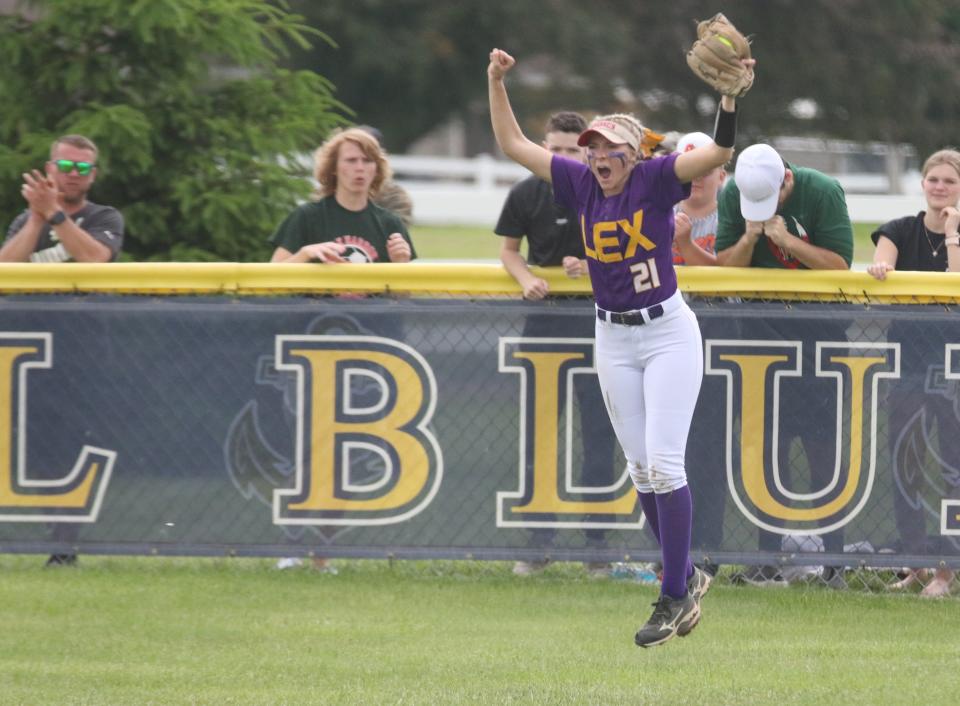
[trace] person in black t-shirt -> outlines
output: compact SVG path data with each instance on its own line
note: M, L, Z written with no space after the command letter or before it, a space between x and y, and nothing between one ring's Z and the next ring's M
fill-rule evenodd
M22 193L28 208L13 220L8 229L5 241L0 249L0 262L62 263L67 262L113 262L120 253L124 234L124 220L118 209L90 202L87 196L97 176L98 149L91 139L81 135L72 134L59 137L52 144L44 172L36 169L23 175ZM79 525L74 523L51 523L51 540L67 545L74 545L79 537ZM59 551L49 555L47 566L74 565L78 555L73 551Z
M512 186L493 232L502 237L500 258L505 268L523 289L524 298L532 301L544 299L549 292L549 283L531 272L528 265L547 267L562 266L569 277L577 278L587 273L583 241L576 215L555 202L552 186L536 175L532 175ZM595 376L577 375L574 379L574 391L578 402L583 453L582 484L591 487L609 486L613 481L613 456L617 445ZM585 150L576 143L587 126L586 118L575 112L557 112L547 122L543 145L552 153L585 163ZM582 318L544 312L528 316L524 323L523 338L564 336L594 338L595 315L591 306ZM536 573L547 565L546 561L517 561L513 572L521 576ZM555 533L554 529L538 529L533 532L533 543L546 547L552 543ZM607 562L589 561L585 565L591 576L600 577L610 574ZM604 544L604 530L591 529L586 531L587 545L598 548ZM528 244L528 255L525 260L520 250L524 236Z
M23 175L24 182L21 191L29 207L12 222L0 251L0 262L25 262L50 263L74 261L79 262L110 262L116 260L121 249L124 232L124 220L118 209L89 202L86 197L97 176L98 148L89 138L79 135L64 135L53 142L44 173L36 169Z
M866 269L875 279L884 280L888 271L960 271L960 237L958 231L960 217L960 151L945 148L933 154L925 162L922 171L922 184L928 208L914 216L907 216L892 220L878 228L871 236L876 247L873 263Z
M501 262L514 279L522 286L524 299L535 300L543 299L550 290L547 282L531 273L527 264L538 266L563 266L569 276L577 277L586 273L584 247L576 215L554 202L552 185L535 175L531 175L511 188L495 228L495 233L503 238L500 253ZM584 149L576 144L580 134L586 127L588 122L579 113L560 112L551 116L547 124L543 145L554 154L580 161L585 161ZM525 236L528 243L528 256L526 260L520 252L521 241Z

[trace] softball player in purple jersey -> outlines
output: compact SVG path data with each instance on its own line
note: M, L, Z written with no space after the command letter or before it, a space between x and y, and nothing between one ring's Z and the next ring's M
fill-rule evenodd
M689 633L700 620L700 600L708 589L710 577L693 566L689 559L692 506L684 465L685 447L704 369L698 322L678 291L672 251L675 204L690 195L690 182L732 159L737 114L734 98L722 96L713 144L641 162L642 125L629 114L597 117L578 140L588 148L588 166L552 154L523 135L511 109L503 78L516 62L508 53L495 48L489 55L488 77L491 118L496 139L505 154L552 184L557 202L578 213L597 308L596 355L598 375L609 415L628 462L628 468L650 528L662 548L663 584L652 615L635 635L635 643L646 648Z

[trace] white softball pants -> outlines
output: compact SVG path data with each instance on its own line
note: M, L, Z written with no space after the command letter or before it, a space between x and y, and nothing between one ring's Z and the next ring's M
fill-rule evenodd
M663 303L665 314L642 325L624 325L598 320L596 326L596 367L607 410L617 437L624 451L630 475L637 490L642 493L667 493L686 485L685 452L688 435L703 376L702 342L698 322L679 291Z

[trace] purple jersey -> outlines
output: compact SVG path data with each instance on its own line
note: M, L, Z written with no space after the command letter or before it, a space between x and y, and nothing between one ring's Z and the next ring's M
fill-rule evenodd
M555 156L550 164L556 202L578 213L595 299L599 307L609 311L622 312L650 307L667 299L678 290L672 250L674 226L673 205L690 196L690 184L681 184L674 172L675 154L638 163L631 172L623 191L616 196L605 197L591 170L581 163Z

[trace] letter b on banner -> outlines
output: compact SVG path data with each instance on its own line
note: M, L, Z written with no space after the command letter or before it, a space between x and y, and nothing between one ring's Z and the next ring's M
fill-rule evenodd
M297 381L295 459L295 489L274 491L274 523L296 525L376 525L400 522L418 514L429 504L438 489L442 474L442 456L438 442L428 428L436 403L436 383L431 368L418 352L406 345L386 338L362 336L277 336L276 349L277 370L294 372Z

